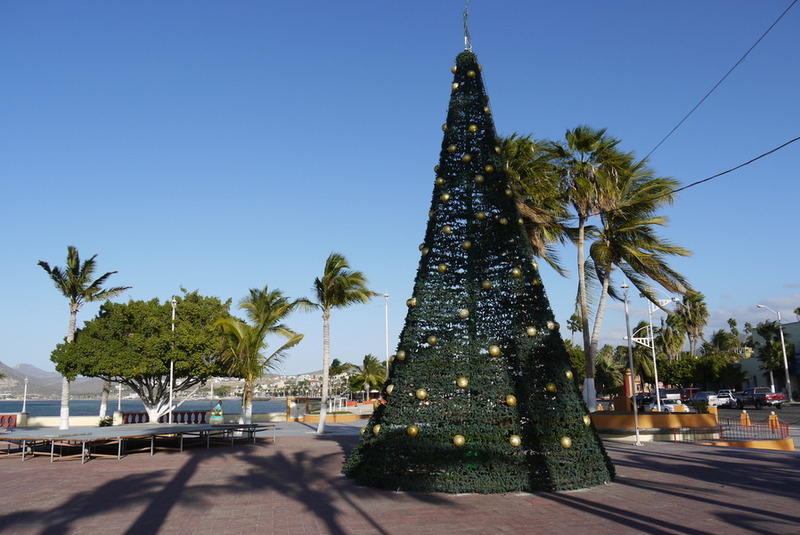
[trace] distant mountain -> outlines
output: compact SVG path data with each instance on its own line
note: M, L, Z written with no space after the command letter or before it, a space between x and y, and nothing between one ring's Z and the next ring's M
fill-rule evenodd
M28 399L59 399L61 391L61 375L56 372L48 372L31 365L25 364L10 367L0 362L0 371L5 377L0 379L0 398L22 398L25 387L25 378L28 377ZM88 378L80 377L71 384L71 394L79 395L92 394L100 394L102 387L102 380L94 378Z

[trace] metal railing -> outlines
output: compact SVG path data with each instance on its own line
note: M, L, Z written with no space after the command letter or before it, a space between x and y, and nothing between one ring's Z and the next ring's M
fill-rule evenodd
M749 425L743 425L739 419L722 419L718 426L712 427L688 428L673 428L673 438L675 442L708 442L712 441L723 442L739 442L759 440L777 440L789 438L789 424L775 421L766 423L757 423Z

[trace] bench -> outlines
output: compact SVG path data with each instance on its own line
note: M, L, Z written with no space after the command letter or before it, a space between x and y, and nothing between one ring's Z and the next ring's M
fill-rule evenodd
M174 411L172 423L183 424L207 424L206 417L207 411ZM123 424L131 424L150 423L149 414L145 412L137 412L135 413L123 413L122 418ZM169 423L169 413L159 416L158 423Z

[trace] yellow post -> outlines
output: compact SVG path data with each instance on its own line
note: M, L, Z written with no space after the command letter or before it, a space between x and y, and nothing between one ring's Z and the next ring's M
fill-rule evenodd
M716 407L708 407L708 413L713 415L716 421L719 422L718 408Z
M752 426L751 422L750 417L746 410L742 410L740 417L740 425L745 426Z
M771 411L768 421L769 428L774 431L775 430L776 430L780 427L780 423L778 417L774 411Z

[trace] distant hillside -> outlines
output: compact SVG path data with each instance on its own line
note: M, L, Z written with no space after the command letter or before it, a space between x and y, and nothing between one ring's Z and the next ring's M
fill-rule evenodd
M25 378L28 377L28 399L60 399L61 387L61 376L56 372L48 372L31 365L25 364L9 367L0 361L0 371L5 377L0 380L0 398L22 398L25 386ZM85 378L81 377L72 383L71 393L76 395L93 394L99 394L102 388L102 380L94 378Z

